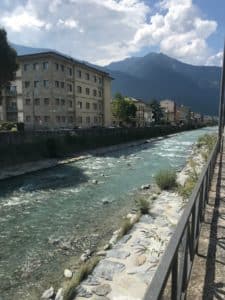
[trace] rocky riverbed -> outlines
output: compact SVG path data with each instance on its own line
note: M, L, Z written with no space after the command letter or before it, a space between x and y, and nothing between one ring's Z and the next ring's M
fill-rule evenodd
M95 255L103 257L93 271L76 289L76 295L74 299L79 300L83 300L86 298L92 300L139 300L143 299L145 292L153 277L162 256L180 218L185 207L185 199L176 192L166 191L160 191L155 184L146 184L141 187L137 196L146 198L151 205L150 212L139 217L134 211L126 216L134 225L130 231L120 239L118 237L121 229L115 231L108 244L100 251ZM205 163L201 148L194 147L186 166L178 174L177 181L180 185L184 185L193 167L194 161L195 171L199 175ZM88 250L81 256L81 260L85 261L91 256L91 252ZM58 300L63 300L63 289L59 289L55 299ZM74 273L69 270L64 270L64 276L71 279ZM53 289L47 290L53 294Z

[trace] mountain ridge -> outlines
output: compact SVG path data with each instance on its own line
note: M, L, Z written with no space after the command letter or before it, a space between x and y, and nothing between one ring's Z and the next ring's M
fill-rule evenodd
M154 98L158 100L169 98L174 100L179 104L183 104L190 107L194 111L212 115L218 115L219 96L220 76L221 68L216 66L196 66L185 63L161 53L151 52L142 57L132 57L121 60L102 67L85 61L82 62L108 73L115 79L112 82L112 93L120 92L125 95L140 98L147 102ZM11 45L18 53L18 55L22 55L47 52L52 51L70 58L72 57L52 49L28 47L11 43Z

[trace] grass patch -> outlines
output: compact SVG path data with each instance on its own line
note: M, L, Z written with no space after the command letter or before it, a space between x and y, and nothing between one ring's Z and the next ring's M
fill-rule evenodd
M120 238L127 234L129 231L133 226L133 225L130 220L129 218L125 218L125 220L124 218L120 227L120 230L118 238Z
M100 257L93 257L86 262L82 264L82 265L76 274L69 282L65 289L64 298L66 300L73 300L76 295L76 289L81 282L90 274L98 263L100 259Z
M155 179L156 183L161 190L169 190L173 189L177 186L176 182L177 176L175 170L161 170L155 175Z
M148 214L149 212L150 204L148 200L144 198L140 198L136 200L136 205L138 208L141 214Z
M200 148L205 147L208 151L210 153L212 151L217 139L217 136L214 134L206 134L200 137L199 138L197 142L197 147Z

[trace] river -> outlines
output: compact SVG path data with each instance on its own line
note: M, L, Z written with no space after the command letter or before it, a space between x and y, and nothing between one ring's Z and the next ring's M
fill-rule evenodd
M193 143L203 134L207 132L215 132L216 128L211 127L177 134L164 138L156 139L149 143L124 149L101 156L93 156L84 160L43 171L0 182L0 300L16 300L38 299L41 292L52 284L56 286L62 280L64 267L75 269L79 257L83 251L89 248L95 249L104 243L109 239L113 231L118 228L121 217L131 210L134 205L134 199L140 186L152 182L155 173L160 169L172 167L178 170L182 168L191 152ZM97 185L93 182L97 180Z

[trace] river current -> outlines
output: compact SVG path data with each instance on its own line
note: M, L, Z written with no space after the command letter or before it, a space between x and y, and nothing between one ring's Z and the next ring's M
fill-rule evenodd
M204 133L215 132L216 128L211 127L172 135L166 138L159 138L145 144L113 152L100 156L92 156L84 160L43 171L0 182L0 300L11 300L18 299L22 300L39 299L40 293L52 284L56 286L62 280L64 268L76 268L78 257L88 248L94 249L107 241L114 230L118 228L121 219L134 205L134 199L140 186L154 181L154 175L160 169L171 167L177 170L181 169L190 155L193 143Z

